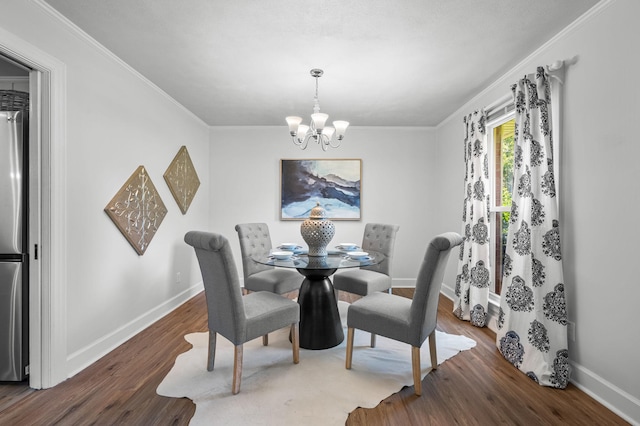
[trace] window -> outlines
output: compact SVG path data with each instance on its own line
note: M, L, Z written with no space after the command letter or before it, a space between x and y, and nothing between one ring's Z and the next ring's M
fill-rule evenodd
M509 93L492 105L486 108L488 115L486 128L490 155L490 204L491 234L490 238L491 250L491 264L493 268L490 301L499 303L502 286L503 261L507 242L509 221L511 212L511 199L513 180L513 169L515 134L515 111L512 97ZM552 107L551 121L553 125L552 152L546 155L552 155L556 197L557 202L561 188L559 171L560 159L560 139L558 135L562 135L560 112L562 107L560 94L562 79L556 74L551 74L552 79L551 90L551 101ZM558 215L560 216L560 205L558 205Z
M491 182L491 198L490 211L492 227L491 244L491 263L494 271L492 279L493 283L491 291L497 295L501 294L503 261L506 248L511 204L511 198L513 182L513 168L515 133L515 120L512 112L501 116L488 123L488 142L491 152L491 172L490 176Z

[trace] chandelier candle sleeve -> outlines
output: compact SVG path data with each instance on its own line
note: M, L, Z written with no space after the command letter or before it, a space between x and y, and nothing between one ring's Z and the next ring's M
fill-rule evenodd
M325 125L329 117L328 114L320 113L320 108L318 94L318 78L323 75L323 71L319 69L312 69L309 74L316 79L316 91L314 99L314 103L313 114L311 114L311 121L309 126L301 124L303 119L298 116L287 116L286 120L293 143L302 149L306 149L309 142L312 139L321 146L324 151L329 147L336 148L340 146L340 142L344 138L349 122L340 120L333 121L333 127ZM335 133L337 141L332 140Z

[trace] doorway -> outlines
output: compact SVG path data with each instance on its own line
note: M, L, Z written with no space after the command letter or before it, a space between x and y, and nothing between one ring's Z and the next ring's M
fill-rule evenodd
M0 57L0 171L0 197L3 201L0 207L0 287L0 380L14 382L27 382L29 374L29 282L30 246L28 242L29 230L28 224L29 200L29 74L31 70L11 60Z
M29 201L30 207L28 221L30 229L28 238L30 271L29 284L29 386L34 389L49 388L67 379L66 364L66 258L64 224L66 200L66 186L64 181L66 136L65 116L66 98L66 69L64 63L0 27L0 54L4 59L18 64L28 70L28 81L30 97L29 153Z

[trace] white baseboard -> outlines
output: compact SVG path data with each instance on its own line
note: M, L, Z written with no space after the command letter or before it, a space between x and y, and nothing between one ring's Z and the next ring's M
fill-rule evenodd
M588 369L570 360L571 368L571 382L582 391L586 393L619 416L633 425L640 426L640 400L617 387Z
M620 389L581 365L570 359L571 369L571 383L628 422L636 426L640 425L640 400ZM496 322L499 306L490 302L489 309L488 327L496 333ZM455 297L455 293L453 288L443 283L441 293L453 301Z
M147 312L141 315L132 321L109 334L104 336L83 348L67 356L66 364L67 378L70 378L87 367L143 330L162 318L193 297L204 290L203 283L201 282L195 285Z

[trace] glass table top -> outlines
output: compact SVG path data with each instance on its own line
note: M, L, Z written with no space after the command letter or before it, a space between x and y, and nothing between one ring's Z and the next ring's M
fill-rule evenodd
M360 259L355 259L348 256L348 252L336 251L329 250L327 256L309 256L306 254L296 254L285 260L277 259L271 256L251 257L255 262L266 265L286 268L307 269L334 269L353 268L374 265L379 263L385 258L381 253L369 251L367 257Z

